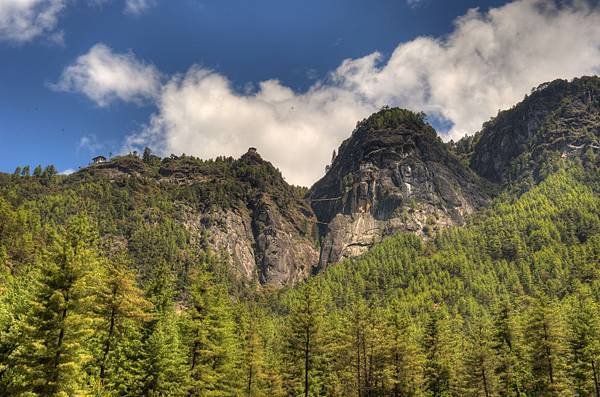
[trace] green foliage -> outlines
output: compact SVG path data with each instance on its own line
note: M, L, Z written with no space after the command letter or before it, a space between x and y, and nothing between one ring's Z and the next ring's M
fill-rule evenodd
M372 128L379 129L389 129L396 128L404 124L412 127L421 128L425 126L425 114L422 112L417 113L409 110L395 107L391 108L385 105L380 111L375 113L359 123L359 128L363 128L368 129Z
M2 174L0 190L0 395L197 396L509 396L596 395L599 389L600 341L600 200L598 177L576 168L552 173L543 183L520 197L501 196L491 207L473 216L465 227L453 227L437 232L427 242L410 233L393 235L361 257L344 261L294 288L277 292L243 287L227 271L219 254L209 251L204 237L193 237L182 223L178 198L196 191L188 186L161 189L152 178L157 173L195 167L221 173L225 181L199 194L234 197L229 204L251 199L243 189L280 189L276 171L268 166L252 167L256 157L247 156L238 162L224 158L210 163L187 157L162 161L158 168L130 155L121 165L139 168L142 176L108 180L83 172L69 179L55 175L49 180ZM282 195L281 202L293 203L302 190Z

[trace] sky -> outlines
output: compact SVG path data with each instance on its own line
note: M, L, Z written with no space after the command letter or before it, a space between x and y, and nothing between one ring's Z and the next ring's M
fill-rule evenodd
M161 156L184 153L210 159L223 154L238 157L251 146L280 169L288 182L309 186L321 177L334 149L351 134L357 122L387 104L424 112L444 141L474 133L499 110L511 107L540 84L555 79L600 74L600 6L597 0L519 0L513 1L421 0L0 0L0 171L11 172L18 166L54 164L64 174L86 166L95 155L116 155L148 147Z

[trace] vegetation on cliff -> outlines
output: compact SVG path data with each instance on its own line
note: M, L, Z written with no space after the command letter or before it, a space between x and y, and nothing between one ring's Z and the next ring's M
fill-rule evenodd
M362 395L590 395L596 393L600 348L599 302L600 298L600 203L597 176L576 168L560 171L520 198L502 198L463 227L450 227L426 243L411 234L398 234L384 241L363 257L347 260L296 288L272 292L241 287L229 277L216 253L186 249L186 233L168 222L150 223L135 233L134 243L126 247L117 239L101 238L98 231L104 221L93 208L69 211L69 195L33 200L18 199L13 188L5 191L0 201L2 277L0 293L0 389L2 395L36 394L157 395Z

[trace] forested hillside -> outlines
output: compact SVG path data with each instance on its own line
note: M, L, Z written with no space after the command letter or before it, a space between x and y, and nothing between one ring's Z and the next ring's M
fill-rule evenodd
M443 143L421 113L386 107L359 123L319 182L309 189L289 185L278 170L251 148L239 158L201 159L185 155L160 158L149 152L120 156L84 168L70 176L58 175L54 167L18 167L13 174L0 173L0 396L474 396L600 396L600 257L599 86L597 76L568 82L559 80L538 88L522 102L485 124L481 132L457 142Z
M185 249L189 234L168 222L148 222L138 231L132 248L98 233L105 226L91 209L81 208L74 196L58 194L31 201L17 188L5 189L0 204L0 255L2 264L0 290L0 395L245 395L256 396L297 395L490 396L505 395L560 396L597 394L600 362L600 206L598 173L567 165L537 187L515 200L508 195L498 198L490 208L469 219L467 227L450 227L426 242L411 234L398 234L384 241L362 257L345 261L296 288L272 292L238 285L215 252Z

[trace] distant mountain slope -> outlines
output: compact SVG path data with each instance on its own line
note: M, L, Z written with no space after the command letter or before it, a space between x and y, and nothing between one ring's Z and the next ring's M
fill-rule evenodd
M66 215L80 212L89 213L98 223L103 235L129 247L143 276L149 266L141 259L150 244L142 236L149 233L173 236L173 243L191 254L209 247L220 254L239 279L276 287L292 285L344 258L363 254L374 244L399 231L412 232L420 236L432 237L443 227L463 224L466 216L486 206L497 191L521 194L569 161L580 163L590 172L597 172L600 159L600 78L584 77L570 82L559 80L538 87L520 103L485 124L480 132L454 143L444 144L422 115L398 108L385 108L359 123L349 138L344 141L325 174L309 191L287 184L278 170L252 148L239 159L221 157L213 160L202 160L186 155L160 158L151 154L122 156L88 166L67 177L44 171L37 176L0 175L0 193L21 203L31 200L49 203L39 218L44 222L63 222ZM185 259L167 256L184 284L187 266Z
M49 199L56 194L76 197L77 203L69 203L69 211L89 212L99 221L102 233L113 234L131 243L131 235L146 225L173 222L189 234L188 249L199 251L204 243L224 257L243 280L258 280L263 284L278 286L292 284L307 277L318 260L316 221L311 209L301 197L302 192L286 183L277 169L262 159L255 150L251 150L239 159L221 158L205 161L189 156L173 156L163 159L150 155L143 159L133 155L118 157L106 162L89 166L70 176L45 185L41 178L4 176L0 184L7 190L11 185L20 191L21 199Z
M598 165L600 154L600 78L594 76L578 78L572 81L558 80L540 85L521 102L510 109L500 112L498 116L487 122L471 141L470 166L480 175L495 183L515 186L521 191L527 190L532 184L537 183L554 170L562 158L576 158L588 166ZM469 151L469 143L464 141L461 149Z
M420 235L428 235L441 226L462 223L466 215L485 205L488 200L486 189L477 176L454 156L441 141L432 127L425 123L422 115L398 108L386 108L360 122L350 138L343 142L336 157L326 175L311 188L307 196L318 218L322 237L321 268L344 257L354 256L364 252L374 243L397 231L413 231Z

